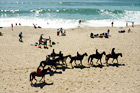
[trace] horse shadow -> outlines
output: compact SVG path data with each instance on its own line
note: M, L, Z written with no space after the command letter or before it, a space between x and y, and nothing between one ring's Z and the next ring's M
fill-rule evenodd
M125 66L125 64L122 64L115 63L111 64L108 64L108 66L118 67L121 66Z
M46 72L46 74L50 74L48 75L53 76L55 74L62 74L62 72L60 71L49 71L51 72Z
M99 64L97 65L92 65L92 67L99 68L103 68L105 66L100 64Z
M53 83L49 83L43 82L41 83L39 83L31 84L32 87L40 87L42 89L44 86L49 85L53 85Z
M65 71L67 69L71 69L65 66L60 66L62 67L58 67L55 69L61 69L59 70Z
M87 68L91 68L83 65L77 65L79 66L74 66L74 68L78 68L82 69Z

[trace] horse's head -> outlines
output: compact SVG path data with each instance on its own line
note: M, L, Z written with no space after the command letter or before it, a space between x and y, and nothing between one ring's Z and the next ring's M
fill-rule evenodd
M106 55L105 50L102 54Z
M69 57L71 58L71 55L66 56Z
M118 54L122 57L122 53Z
M88 54L86 53L83 54L86 56L88 56Z

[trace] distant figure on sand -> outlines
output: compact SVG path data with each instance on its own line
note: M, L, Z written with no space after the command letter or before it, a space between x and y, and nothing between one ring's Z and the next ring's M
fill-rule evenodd
M59 36L59 29L57 29L57 36Z
M126 22L126 28L128 26L128 22Z
M51 47L51 37L49 35L49 44Z
M107 32L109 36L109 34L110 30L108 28Z
M41 34L39 40L39 46L43 41L43 34Z
M11 24L12 32L13 30L13 24Z
M111 23L112 25L113 28L113 24L114 24L113 22Z
M128 31L128 33L132 30L129 28Z
M22 32L20 32L19 35L19 41L22 42Z
M61 27L60 29L61 35L63 33L63 29Z
M134 27L134 22L132 22L132 27Z

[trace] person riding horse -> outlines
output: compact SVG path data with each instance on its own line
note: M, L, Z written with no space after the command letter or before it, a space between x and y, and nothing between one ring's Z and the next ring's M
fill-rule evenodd
M96 55L99 56L100 52L99 54L98 49L96 49Z
M111 53L113 58L117 57L116 56L115 54L117 53L114 52L115 48L112 48L112 52Z
M37 72L40 76L42 71L39 67L38 67L37 70Z

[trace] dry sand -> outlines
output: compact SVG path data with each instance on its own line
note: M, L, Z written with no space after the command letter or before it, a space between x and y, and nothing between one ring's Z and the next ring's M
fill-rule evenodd
M14 28L13 32L10 27L7 27L0 29L4 36L0 36L0 93L33 93L37 92L42 93L97 93L140 93L140 26L135 26L134 28L130 27L132 31L129 34L128 32L124 33L118 33L119 28L113 27L115 28L106 27L84 27L71 29L67 29L66 31L67 36L56 36L56 29L35 29L32 27L28 27L18 26ZM105 54L111 53L111 50L114 46L116 54L120 52L123 54L123 57L119 57L119 67L111 66L107 67L105 63L105 55L102 59L103 66L102 68L89 66L88 61L88 57L84 57L83 64L86 67L82 68L78 68L71 69L71 65L69 63L70 59L67 60L68 65L69 69L65 69L65 72L60 69L56 71L61 72L63 73L55 73L51 77L48 73L45 77L46 83L40 83L38 82L32 86L30 85L29 76L31 72L36 70L39 65L40 61L45 60L46 56L52 52L53 48L57 54L60 50L65 55L71 54L73 56L77 55L76 54L78 50L81 55L86 52L88 55L95 54L95 51L97 48L100 53L104 51L107 53ZM40 34L44 34L43 37L47 39L50 35L52 40L57 44L47 49L34 48L34 46L30 46L39 40ZM108 28L110 29L110 33L111 37L107 39L105 38L97 38L91 39L89 36L91 32L99 34L107 31ZM18 41L19 37L18 36L19 32L23 32L23 43ZM112 64L112 59L110 59L108 63ZM122 29L128 30L130 28L128 27ZM97 65L94 58L94 64ZM81 62L77 61L77 65ZM72 66L75 66L74 62ZM37 80L41 80L38 77ZM116 63L116 60L113 62Z

